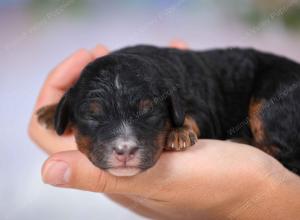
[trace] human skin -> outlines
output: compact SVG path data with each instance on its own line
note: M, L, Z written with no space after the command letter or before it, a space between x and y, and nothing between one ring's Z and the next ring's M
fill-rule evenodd
M104 47L99 45L90 51L83 49L78 50L56 67L48 76L42 88L33 112L29 127L29 134L32 140L42 149L47 152L50 156L44 164L42 170L42 175L44 182L58 187L71 188L96 192L106 193L110 198L137 213L150 218L163 219L300 219L300 178L286 169L272 157L251 146L226 141L208 140L200 140L192 147L182 152L166 152L162 154L155 166L144 172L132 177L115 177L93 166L87 158L77 150L72 132L59 137L54 131L48 130L40 125L34 112L41 107L50 104L57 103L64 93L78 78L82 69L90 62L96 58L107 54L108 50ZM184 49L186 46L183 42L175 41L170 46Z

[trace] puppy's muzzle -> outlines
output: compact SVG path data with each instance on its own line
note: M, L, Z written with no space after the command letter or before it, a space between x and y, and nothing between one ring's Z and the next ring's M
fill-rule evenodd
M139 149L139 147L135 144L126 143L122 143L122 144L113 148L113 155L115 158L126 166L126 163L133 159L137 156Z

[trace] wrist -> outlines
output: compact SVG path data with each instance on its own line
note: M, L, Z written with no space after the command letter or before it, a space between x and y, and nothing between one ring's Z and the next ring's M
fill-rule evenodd
M229 212L228 219L298 219L300 216L300 178L286 169L276 161L266 172L259 173L254 177L255 187L250 187L249 191L253 188L251 195L241 195L241 200L242 202Z

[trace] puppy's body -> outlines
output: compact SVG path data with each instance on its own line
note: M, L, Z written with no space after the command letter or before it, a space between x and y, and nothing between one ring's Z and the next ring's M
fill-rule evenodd
M300 137L298 133L300 126L299 114L300 110L300 65L288 59L250 49L232 49L204 51L200 52L148 46L137 46L119 50L105 57L97 59L86 67L83 71L80 79L65 96L60 103L56 112L56 129L59 134L63 133L68 123L73 125L79 149L86 154L94 164L117 175L125 175L128 170L134 170L131 174L151 167L159 157L162 149L179 150L194 144L196 138L211 138L218 139L243 138L277 158L288 168L300 174Z

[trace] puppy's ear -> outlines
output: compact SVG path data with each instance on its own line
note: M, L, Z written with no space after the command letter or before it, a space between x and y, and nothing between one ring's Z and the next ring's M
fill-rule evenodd
M184 123L185 117L185 111L182 104L180 100L180 98L177 93L173 91L174 92L171 92L168 98L169 104L169 109L172 120L173 123L175 127L182 127Z
M70 93L70 89L69 91L65 93L65 94L61 99L56 109L54 121L55 129L58 135L62 135L67 127L68 123L69 123L70 113L70 97L69 99Z

